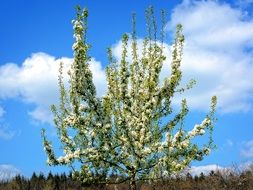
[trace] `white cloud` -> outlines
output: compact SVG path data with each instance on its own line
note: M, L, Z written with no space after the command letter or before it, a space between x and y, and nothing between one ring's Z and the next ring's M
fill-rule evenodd
M249 140L251 141L244 142L243 145L243 149L241 151L241 155L246 158L253 158L253 140Z
M216 172L217 171L219 170L220 171L224 169L223 167L216 165L212 164L210 165L198 166L194 166L190 167L190 169L188 171L190 174L194 176L199 175L202 173L205 175L207 175L212 171Z
M35 105L34 110L30 110L29 113L35 120L46 123L52 123L52 115L50 109L50 105L58 102L58 85L57 81L58 75L59 63L63 62L66 69L65 76L67 76L67 71L70 67L72 60L71 58L67 58L65 57L58 59L50 55L43 53L35 53L30 57L25 60L21 66L11 63L6 64L0 67L0 99L14 98L18 97L26 103ZM90 67L93 73L95 85L99 87L98 94L101 95L105 89L106 85L105 80L105 76L104 71L100 63L94 59L91 59Z
M253 93L252 73L253 75L253 58L252 54L253 42L253 20L249 20L245 19L244 14L240 9L232 8L228 4L211 1L184 1L181 5L177 6L172 13L170 22L168 23L167 27L170 32L175 29L176 24L181 23L183 26L183 32L186 38L186 42L184 52L184 58L182 66L185 75L185 79L194 78L197 80L197 85L188 95L188 99L192 107L199 109L205 109L211 95L217 94L218 98L218 103L222 112L232 112L247 111L252 108Z
M253 163L250 161L246 161L248 162L244 162L237 164L233 163L233 165L224 167L218 165L212 164L208 165L196 166L191 166L191 167L186 169L185 172L189 173L193 176L197 175L198 176L202 173L205 175L209 175L211 171L218 172L222 175L227 176L225 175L229 175L234 172L240 172L240 173L247 170L251 170L253 165L252 165Z
M0 166L0 181L3 181L8 180L12 178L21 173L20 170L19 170L15 167L13 165L3 164L1 165Z
M90 68L92 72L93 76L93 81L96 87L98 96L102 96L102 95L106 94L107 89L107 85L105 71L102 66L100 62L96 61L93 57L93 59L91 59Z

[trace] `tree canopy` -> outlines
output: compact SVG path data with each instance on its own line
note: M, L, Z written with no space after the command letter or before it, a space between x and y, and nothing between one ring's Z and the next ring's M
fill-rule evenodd
M180 68L182 60L184 38L181 25L177 26L172 52L171 73L161 82L159 78L166 56L164 52L165 18L163 10L162 13L160 38L157 40L157 25L152 6L146 10L147 32L147 37L141 41L141 50L138 50L138 45L135 26L135 15L133 15L133 29L132 34L123 34L122 39L122 49L120 61L115 58L110 47L108 51L109 64L106 69L107 85L107 93L101 97L97 96L92 74L89 65L91 58L88 53L90 47L86 39L88 10L77 7L77 18L73 21L75 41L73 45L74 59L69 72L69 90L65 86L63 76L64 63L60 64L59 74L60 106L52 106L55 124L63 150L63 155L59 157L55 155L52 144L47 140L44 129L42 133L45 150L48 156L48 165L69 165L74 169L73 176L84 183L120 183L130 179L131 189L136 189L136 180L154 180L181 171L194 160L201 160L204 156L209 154L213 146L212 133L215 120L216 97L212 96L210 113L200 123L195 125L191 131L184 130L184 121L189 111L187 105L186 98L181 101L181 109L177 114L171 103L174 96L185 91L193 86L194 81L190 81L186 87L181 87L182 72ZM191 141L194 137L204 135L207 131L210 139L201 147ZM110 175L117 176L114 181L108 180ZM74 134L73 138L69 134Z

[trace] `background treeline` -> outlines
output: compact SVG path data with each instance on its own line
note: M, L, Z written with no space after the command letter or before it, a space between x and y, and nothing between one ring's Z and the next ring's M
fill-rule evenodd
M189 173L177 175L172 178L162 179L158 181L152 183L146 182L138 182L138 189L143 190L253 190L253 167L250 168L241 172L228 170L212 171L209 174L205 175L202 173L197 176L193 176ZM123 184L113 185L94 185L83 187L80 182L75 181L71 178L71 174L66 175L65 173L61 174L54 174L50 173L46 176L42 174L38 174L38 175L34 173L29 179L19 175L11 180L7 181L0 181L0 190L85 190L126 190L130 188L127 182Z

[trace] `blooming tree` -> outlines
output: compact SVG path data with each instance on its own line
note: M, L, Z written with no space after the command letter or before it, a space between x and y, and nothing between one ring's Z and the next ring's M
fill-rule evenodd
M158 80L165 59L163 42L164 36L164 15L162 11L162 27L160 40L156 40L157 28L152 8L147 9L146 14L148 35L142 42L142 50L140 55L137 51L137 42L135 28L135 16L133 16L133 30L132 35L124 34L122 38L122 53L120 61L114 58L111 49L108 49L109 65L106 70L108 89L106 95L98 98L89 65L90 58L88 54L89 46L86 41L87 19L88 11L77 8L77 18L73 21L75 41L73 45L74 59L69 74L69 90L65 88L63 80L63 62L60 67L59 71L60 107L52 106L54 120L63 149L63 155L59 157L55 155L51 143L47 140L44 129L42 134L49 165L69 165L74 169L73 176L85 184L96 183L120 183L129 179L131 189L136 189L136 181L157 179L181 171L194 160L201 160L204 156L209 154L213 146L212 133L215 120L214 116L216 97L212 97L210 113L205 117L201 123L196 125L188 133L184 128L184 121L188 111L187 102L183 98L180 109L177 114L170 104L174 95L192 87L194 82L190 81L185 88L179 87L182 76L180 68L182 57L184 38L181 25L177 26L176 34L172 52L171 73L165 79L163 83ZM208 131L209 139L206 144L199 146L191 141L194 137L203 135ZM117 178L110 178L113 174ZM132 47L129 52L129 43Z

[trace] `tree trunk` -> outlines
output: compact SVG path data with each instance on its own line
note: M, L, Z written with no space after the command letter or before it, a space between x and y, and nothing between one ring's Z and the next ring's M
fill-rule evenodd
M137 190L136 179L135 180L136 175L136 171L135 168L133 168L131 169L130 178L130 190Z
M131 178L130 183L130 190L137 190L136 183L135 179L133 178Z
M117 185L114 185L114 190L118 190Z

